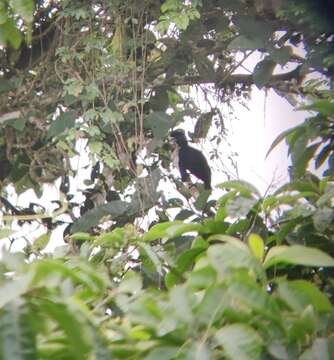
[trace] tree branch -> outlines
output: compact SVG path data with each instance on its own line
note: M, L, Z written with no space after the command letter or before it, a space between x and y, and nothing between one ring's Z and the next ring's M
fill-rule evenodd
M225 79L226 74L216 74L218 75L215 80L209 79L199 75L195 76L176 77L169 79L168 84L176 86L189 85L210 84L214 84L219 87L223 87L227 85L233 85L238 84L247 85L251 85L255 84L254 79L252 74L233 74L226 78ZM297 68L289 72L281 74L273 75L271 79L265 87L271 87L280 82L295 80L300 81L302 77L300 73L300 67Z

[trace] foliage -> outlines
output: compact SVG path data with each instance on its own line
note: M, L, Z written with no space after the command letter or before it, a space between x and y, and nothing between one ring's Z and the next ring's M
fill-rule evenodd
M0 340L2 357L60 359L93 358L142 359L213 359L225 357L231 359L287 359L291 358L312 359L321 345L320 358L329 357L333 348L333 288L327 273L334 265L334 258L319 249L319 241L311 246L305 238L310 235L310 222L315 221L316 211L286 220L297 207L299 196L288 196L283 190L267 199L260 199L246 212L243 206L239 212L230 206L237 201L241 204L247 199L257 197L257 190L242 182L222 184L236 189L227 201L225 196L220 199L216 218L197 223L175 221L156 224L143 236L133 224L94 236L84 233L77 233L71 237L71 244L58 249L52 257L32 259L28 264L23 262L22 254L5 254L1 264L3 274L1 291ZM259 223L272 212L285 204L294 205L280 218L285 220L284 226L278 223L269 227ZM312 194L319 207L326 204L331 185L323 181L323 190ZM79 253L72 254L78 240L82 242ZM282 245L282 231L292 245ZM323 243L332 241L324 236ZM291 228L294 219L300 220ZM226 219L233 216L233 222ZM298 195L306 194L301 190Z
M3 227L0 231L0 240L10 239L9 249L3 247L0 265L0 359L7 359L259 359L330 359L334 351L333 330L334 206L333 57L331 6L328 2L240 0L166 1L145 0L71 1L13 1L0 3L0 192ZM280 135L273 143L270 152L284 139L288 142L292 164L290 181L275 191L264 195L249 182L231 179L220 184L222 195L217 199L197 184L198 195L171 175L171 148L166 139L170 130L189 117L197 119L191 138L196 141L211 136L217 147L224 136L224 119L220 104L247 100L253 84L259 88L273 89L311 114L304 122ZM51 182L61 195L50 204L30 202L28 206L12 206L8 193L25 194L32 189L39 198ZM18 230L27 224L39 226L40 234L26 239ZM80 146L86 150L89 162L84 180L77 164L82 153ZM199 108L193 98L194 87L202 88L204 105ZM248 75L241 71L250 57L256 64ZM177 195L169 197L163 192L166 185L175 186ZM58 246L51 254L47 250L50 241L56 235ZM310 163L324 172L321 178L310 172ZM11 250L21 240L27 245L20 251ZM65 227L62 246L58 230ZM320 74L316 81L311 76L315 70ZM80 179L85 189L74 187Z

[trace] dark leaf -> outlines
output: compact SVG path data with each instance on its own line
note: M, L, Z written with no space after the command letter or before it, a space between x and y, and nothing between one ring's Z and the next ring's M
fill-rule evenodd
M270 147L266 155L267 158L268 156L275 147L283 140L289 135L300 129L303 126L299 125L297 126L286 130L280 134L279 134Z
M261 61L255 66L253 74L253 78L256 86L260 89L269 83L271 79L276 63L270 59L267 58Z
M293 154L295 155L294 162L294 167L293 172L295 177L298 178L302 177L305 173L306 170L308 166L309 161L314 157L314 155L318 148L321 144L321 142L308 146L304 151Z
M75 112L69 111L70 112L61 113L57 118L57 119L52 122L47 134L47 137L50 138L54 136L57 136L61 134L67 130L73 128L75 124L76 116Z
M286 47L278 48L280 49L275 48L270 51L271 56L272 60L276 62L277 64L284 65L289 61L292 54L292 48L289 46L284 46Z
M145 128L151 129L154 137L159 139L163 139L167 136L168 132L173 126L174 124L172 120L171 116L163 112L161 112L155 111L157 112L153 112L147 116L145 118L144 122Z
M204 113L200 115L196 123L194 131L194 137L197 139L202 138L206 138L207 135L209 130L212 123L212 122L213 117L215 114L214 110L210 112Z
M263 39L261 38L250 38L246 36L242 35L235 37L228 45L228 50L255 50L264 47L265 43Z
M73 226L71 230L73 233L78 232L86 232L91 228L99 224L99 222L103 216L111 215L112 218L116 218L121 215L126 214L129 205L125 202L120 200L116 200L110 202L105 205L94 208L88 211L75 222L74 222Z
M324 146L316 157L315 161L315 165L316 169L317 169L323 165L323 164L329 156L331 152L334 152L333 146L331 144L327 144L329 145Z

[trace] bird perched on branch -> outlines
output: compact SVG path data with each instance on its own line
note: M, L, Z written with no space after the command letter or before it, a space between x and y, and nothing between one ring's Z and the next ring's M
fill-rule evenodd
M178 163L179 169L181 176L181 180L184 182L191 180L188 171L196 177L204 182L205 189L211 189L211 171L207 161L204 155L199 150L189 146L184 131L180 129L178 129L171 132L170 135L177 145L178 147Z

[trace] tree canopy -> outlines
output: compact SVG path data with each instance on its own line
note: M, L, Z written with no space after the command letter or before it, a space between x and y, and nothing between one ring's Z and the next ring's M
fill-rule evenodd
M264 359L329 359L334 350L333 330L334 204L334 113L333 90L334 55L333 48L334 26L332 20L334 8L330 1L244 0L95 0L91 1L71 0L5 0L0 3L0 202L2 227L0 239L9 239L10 246L2 249L0 303L0 358L7 359ZM224 115L221 105L247 101L254 86L260 89L272 89L298 109L310 113L304 122L286 131L273 141L269 153L283 140L287 142L291 160L290 181L274 191L264 195L251 184L241 179L228 179L217 186L225 192L215 199L197 183L199 194L195 195L172 174L171 146L167 140L170 130L184 124L186 118L196 119L195 127L189 134L194 142L208 138L218 147L225 135ZM54 184L58 197L25 206L13 203L11 194L21 195L32 189L40 200L47 184ZM25 238L26 246L18 251L11 251L13 244L22 240L17 230L28 223L42 228L42 236ZM60 228L59 245L52 253L44 252L51 235ZM178 191L175 197L167 198L161 189L167 183ZM88 159L85 172L76 165L83 152ZM195 89L200 93L201 104L193 100ZM310 172L310 163L317 169L321 176ZM219 158L219 152L212 151L210 159Z

